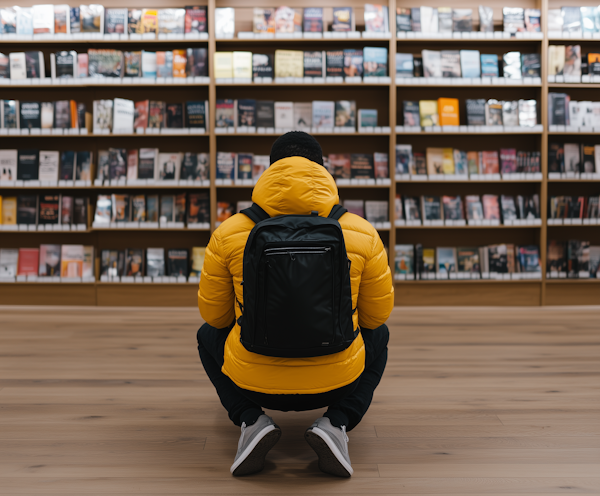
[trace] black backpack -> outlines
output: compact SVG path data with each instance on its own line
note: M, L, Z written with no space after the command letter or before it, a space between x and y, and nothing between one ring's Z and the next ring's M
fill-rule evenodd
M250 208L240 211L256 223L246 243L243 260L243 306L238 302L242 315L238 321L241 328L241 342L247 350L258 354L275 357L314 357L337 353L349 347L359 331L354 332L350 272L350 261L347 256L343 234L338 220L347 210L339 205L333 207L328 217L319 217L317 211L307 215L283 215L271 218L260 206L253 204Z

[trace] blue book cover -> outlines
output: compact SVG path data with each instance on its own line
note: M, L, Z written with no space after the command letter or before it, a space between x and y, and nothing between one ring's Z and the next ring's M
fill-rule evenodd
M481 77L499 77L498 62L498 56L495 54L481 54Z
M381 47L365 47L363 51L363 64L364 70L363 74L367 77L372 76L387 76L388 58L388 52L387 48Z
M477 78L481 77L480 52L477 50L460 50L460 56L462 77L467 78Z
M141 56L142 64L142 77L147 78L157 78L156 52L150 52L142 50L142 58Z

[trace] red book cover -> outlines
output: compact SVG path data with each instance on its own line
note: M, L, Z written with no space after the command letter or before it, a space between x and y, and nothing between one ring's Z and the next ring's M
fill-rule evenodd
M483 174L496 174L500 172L499 169L498 151L482 151L482 168Z
M18 260L17 275L38 275L39 259L39 248L20 248L19 251Z
M389 178L388 154L384 153L374 152L374 160L375 178Z
M330 164L334 171L334 178L351 178L351 169L350 154L330 154L329 157Z
M143 101L135 102L135 113L134 128L147 128L148 124L148 113L149 103L148 99Z
M500 220L500 210L498 196L496 195L483 195L482 198L484 218L490 220Z

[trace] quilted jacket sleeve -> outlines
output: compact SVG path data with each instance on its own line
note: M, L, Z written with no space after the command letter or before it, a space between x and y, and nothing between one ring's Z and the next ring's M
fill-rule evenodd
M379 235L375 231L372 241L370 257L366 260L360 283L358 299L358 311L359 325L364 328L374 329L384 324L393 309L394 301L394 291L391 274L385 249Z
M225 261L220 231L217 229L213 234L207 248L199 286L198 299L198 304L201 315L208 324L219 329L229 326L235 318L234 306L235 298L232 276Z

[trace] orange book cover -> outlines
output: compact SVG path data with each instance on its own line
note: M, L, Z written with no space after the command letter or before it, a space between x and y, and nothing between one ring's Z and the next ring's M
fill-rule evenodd
M187 63L186 50L173 50L173 77L182 78L186 78L186 67Z
M71 122L71 126L74 130L78 128L78 119L77 106L77 102L74 100L70 100L70 110Z
M459 126L459 106L458 99L452 98L439 98L438 101L439 125L442 126L446 125Z

